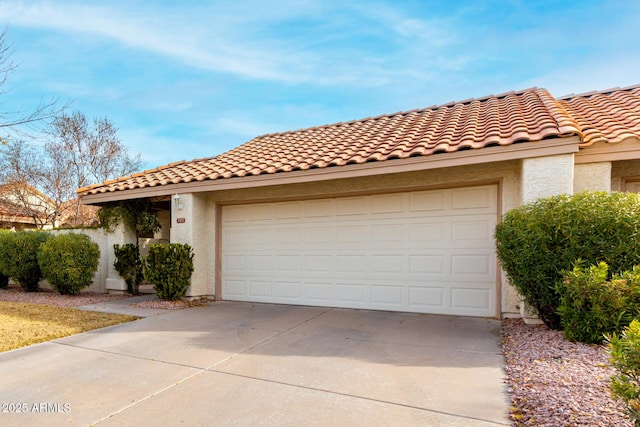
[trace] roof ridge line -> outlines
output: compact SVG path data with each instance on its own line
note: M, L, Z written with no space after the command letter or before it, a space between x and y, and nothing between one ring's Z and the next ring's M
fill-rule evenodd
M609 94L614 92L623 91L629 91L635 89L640 88L640 84L635 84L630 86L622 87L614 87L602 90L594 90L577 94L573 93L564 95L556 98L556 99L561 100L570 100L575 98L584 97L588 97L599 94Z
M509 95L520 95L527 92L533 92L543 88L533 87L525 89L505 92L497 95L491 94L476 98L470 98L460 101L452 101L442 104L435 104L428 107L418 108L410 110L403 110L392 113L388 113L384 114L346 121L331 123L293 130L289 130L280 132L273 132L260 135L252 139L253 140L267 137L290 134L321 129L325 129L330 127L348 125L365 122L371 120L376 120L414 113L420 113L428 111L435 111L441 108L449 108L458 105L467 105L473 102L481 102L493 99L501 99Z

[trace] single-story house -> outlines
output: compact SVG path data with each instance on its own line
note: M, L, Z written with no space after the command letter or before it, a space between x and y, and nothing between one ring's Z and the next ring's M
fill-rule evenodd
M30 185L12 182L0 185L0 228L17 230L34 229L41 227L48 228L52 228L49 219L49 213L54 205L51 199Z
M335 124L260 136L223 154L210 158L179 162L78 190L83 203L98 205L119 200L147 198L170 207L163 213L163 232L170 242L189 243L195 250L195 269L188 295L228 300L493 317L516 315L520 308L520 299L498 266L493 239L494 227L504 212L540 197L586 190L633 191L640 190L640 85L556 98L545 89L535 88ZM107 289L122 289L122 280L110 269Z

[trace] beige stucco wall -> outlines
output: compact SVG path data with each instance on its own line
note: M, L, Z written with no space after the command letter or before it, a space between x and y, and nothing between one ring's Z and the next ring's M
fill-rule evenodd
M622 161L612 162L611 183L611 191L625 191L625 180L640 180L640 160L624 160Z
M191 284L186 295L192 297L201 296L214 297L214 272L210 271L211 259L215 259L214 252L215 226L215 216L211 215L207 193L180 193L182 208L178 210L175 200L172 198L172 215L170 235L170 243L186 243L192 246L194 254L194 272L191 280Z
M522 201L525 203L531 202L539 198L560 194L572 194L573 190L574 164L574 154L559 155L526 159L522 159Z
M611 191L612 185L612 162L600 162L596 163L576 164L574 170L573 192L578 193L584 191Z

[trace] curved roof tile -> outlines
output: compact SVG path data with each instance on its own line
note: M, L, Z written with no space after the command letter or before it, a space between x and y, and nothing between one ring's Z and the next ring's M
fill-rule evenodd
M133 175L79 189L80 196L154 186L266 174L282 173L313 168L339 167L347 164L388 161L394 159L453 152L463 149L481 149L488 146L509 145L515 142L535 142L546 138L580 135L582 148L599 141L614 143L630 137L640 137L640 86L555 99L546 89L536 88L473 99L404 112L280 133L262 135L219 156L194 160L189 162L181 161Z

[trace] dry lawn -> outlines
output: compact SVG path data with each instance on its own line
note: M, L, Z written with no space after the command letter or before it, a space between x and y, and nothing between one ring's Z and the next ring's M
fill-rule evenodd
M138 317L79 310L71 308L29 303L0 301L0 352L6 351L75 334L122 323L138 319Z

